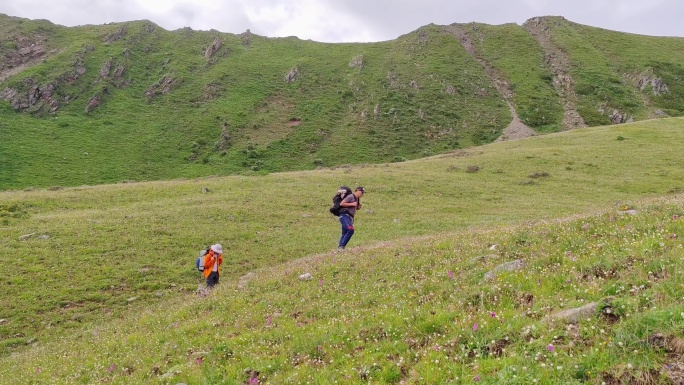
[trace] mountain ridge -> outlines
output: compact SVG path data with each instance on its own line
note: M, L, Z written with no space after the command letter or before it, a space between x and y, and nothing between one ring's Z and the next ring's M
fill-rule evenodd
M33 187L65 186L215 175L262 173L338 166L345 164L395 162L452 151L486 143L582 127L617 123L684 114L683 39L652 37L618 32L577 24L558 16L531 18L523 26L511 23L495 26L477 23L425 26L390 41L374 43L320 43L292 37L270 38L246 32L239 34L183 29L167 31L148 20L63 28L50 22L2 16L0 20L0 117L0 134L7 139L0 146L0 160L8 166L0 174L0 190Z

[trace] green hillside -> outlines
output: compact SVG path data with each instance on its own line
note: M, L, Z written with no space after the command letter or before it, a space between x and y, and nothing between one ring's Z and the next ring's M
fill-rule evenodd
M578 130L482 146L415 161L259 175L0 192L0 260L2 275L0 383L250 383L392 383L599 383L603 382L676 383L682 356L682 259L684 170L680 147L684 134L681 117ZM340 224L326 212L332 191L340 184L363 184L368 192L356 223L357 231L347 252L334 254ZM201 247L216 241L223 243L227 255L220 287L207 298L192 295L202 281L193 269L194 257ZM580 322L567 325L546 316L592 303L597 307ZM518 260L526 267L486 279L498 265ZM309 272L313 280L299 280L300 275Z
M476 24L462 26L471 46L466 46L453 31L462 27L429 25L390 41L374 43L327 44L291 38L268 38L250 33L234 34L186 29L167 31L147 21L67 28L49 23L0 15L0 165L0 190L73 186L239 174L248 175L346 165L404 161L489 143L500 137L512 119L508 103L524 124L541 134L587 125L591 126L682 114L682 38L661 38L623 34L575 24L562 18L539 18L522 25L491 26Z
M669 115L680 116L684 107L684 100L681 93L684 53L681 49L683 38L655 37L622 33L576 24L560 18L548 18L542 22L552 40L567 53L572 67L570 72L574 80L574 86L580 98L579 112L589 126L624 122L631 119L638 120ZM616 112L619 116L611 117Z

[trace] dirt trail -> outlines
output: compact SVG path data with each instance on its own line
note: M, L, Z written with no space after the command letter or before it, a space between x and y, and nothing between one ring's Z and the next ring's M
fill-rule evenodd
M454 24L445 26L445 30L455 36L467 52L477 60L484 69L486 73L499 93L505 100L508 105L512 117L512 121L504 130L502 134L496 141L510 140L524 138L532 136L536 134L534 130L527 126L520 120L512 100L514 95L505 77L501 75L497 69L493 67L479 55L476 48L472 43L472 41L465 26L460 24Z
M537 41L541 46L545 53L545 62L551 69L553 73L553 84L561 99L564 111L563 129L567 130L586 126L585 122L577 110L577 102L578 98L574 88L574 81L570 73L571 64L568 55L552 41L549 33L548 18L538 17L526 21L523 26Z

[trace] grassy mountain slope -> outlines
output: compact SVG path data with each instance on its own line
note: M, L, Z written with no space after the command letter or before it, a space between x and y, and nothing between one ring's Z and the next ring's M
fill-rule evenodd
M324 165L397 160L431 154L493 141L509 118L495 93L481 94L475 107L466 102L465 97L492 88L482 70L473 65L474 61L438 27L428 27L390 42L367 44L321 44L294 38L270 39L248 34L242 36L187 30L167 32L146 21L77 29L48 26L40 31L49 37L49 46L62 47L58 53L10 78L4 84L20 98L36 87L45 90L55 89L48 102L44 96L25 110L44 116L53 100L60 105L57 113L43 118L14 115L7 104L2 111L17 118L2 124L4 161L9 178L3 188L116 182L125 179L163 179L191 176L235 173L247 170L283 171ZM217 37L223 44L211 58L204 57L203 50ZM100 104L87 114L83 110L96 96ZM104 170L89 169L81 163L107 164ZM13 159L14 154L34 160L29 164ZM114 76L114 68L123 68L121 77ZM79 37L64 42L63 35ZM110 35L120 37L108 44ZM285 81L290 72L296 80Z
M562 18L545 18L541 23L554 42L566 52L572 64L571 73L574 80L574 86L580 97L579 111L587 124L591 126L603 124L618 123L632 119L637 120L665 115L680 116L684 105L679 89L684 68L680 63L684 59L681 38L655 37L620 33L573 23ZM663 83L669 91L664 91Z
M512 99L521 121L541 133L560 131L563 112L558 95L554 89L552 82L552 72L545 64L544 60L545 54L542 48L526 30L515 24L510 24L495 26L477 23L462 24L477 55L499 71L501 80L507 83L507 87L513 95Z
M469 34L478 54L470 54L446 27L429 25L391 41L359 44L324 44L292 38L267 38L246 32L240 35L185 29L168 32L148 21L68 28L52 24L0 15L0 163L0 189L89 185L135 180L154 180L309 169L324 166L401 161L488 143L497 138L512 119L506 101L493 84L494 80L510 85L513 104L524 123L541 133L561 130L566 102L558 90L558 75L550 65L549 54L524 27L509 24L500 26L471 25ZM637 36L586 27L558 18L540 18L539 28L561 52L567 52L571 81L562 85L576 89L579 96L577 110L589 125L681 114L682 83L680 58L684 39ZM483 68L483 61L496 70L502 79L492 79Z
M585 330L592 342L567 351L557 363L568 371L558 373L534 366L534 378L597 379L598 371L617 376L623 359L647 374L665 360L655 347L646 347L642 338L655 329L633 329L646 320L672 320L657 331L676 336L678 308L673 299L680 297L681 256L681 221L669 221L682 213L682 203L676 199L662 207L636 201L644 197L679 196L684 189L679 145L684 134L680 118L573 131L490 145L412 162L275 174L1 193L0 262L4 271L0 329L5 356L0 363L0 377L11 382L74 378L73 382L168 382L167 374L177 381L244 381L244 369L256 370L274 383L297 383L312 375L314 383L330 379L397 383L402 377L415 383L476 375L513 377L502 364L519 367L546 344L567 344L570 338L560 325L547 329L536 323L541 315L622 292L626 312L644 317L608 328L600 319L588 324L617 334L631 349L613 346L621 355L584 350L599 344L594 329ZM356 224L352 257L328 254L310 259L299 259L335 248L340 226L327 212L331 185L364 184L369 192ZM199 281L192 267L194 256L206 243L220 241L228 251L221 292L201 301L189 300ZM532 276L549 282L534 289L530 280L513 273L505 284L477 284L486 270L517 257L533 264ZM599 210L614 212L597 219L552 225L527 225L532 221L549 220ZM501 362L488 346L492 340L504 343L505 337L514 338L513 355ZM484 318L490 310L513 322L504 329L485 326ZM629 208L654 214L616 219L617 212ZM496 259L473 262L472 258L488 254L490 244L499 244ZM542 330L533 331L533 350L520 330L532 323ZM239 279L256 271L245 293L234 290ZM526 293L540 299L527 306L515 305L515 298ZM623 292L634 285L646 287L643 297L632 298ZM443 355L462 357L467 362L442 367ZM487 330L486 334L463 334L474 321ZM576 283L574 296L559 290L567 278ZM645 283L649 274L659 271L663 287ZM298 283L297 276L310 270L316 278L312 283ZM329 283L336 285L322 297L312 298ZM285 329L262 328L268 318ZM626 268L626 257L645 262ZM455 282L443 278L448 270L455 271ZM346 325L349 342L338 340ZM647 360L631 350L648 351ZM622 241L632 235L631 250ZM579 259L564 259L567 251ZM97 344L97 353L84 344ZM614 268L622 274L605 275ZM605 357L594 365L592 358Z

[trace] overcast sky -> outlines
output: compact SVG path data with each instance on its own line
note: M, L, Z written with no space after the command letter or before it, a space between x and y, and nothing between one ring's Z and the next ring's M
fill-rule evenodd
M215 30L237 34L249 29L254 33L269 37L295 36L322 42L368 42L390 40L431 23L442 25L457 23L479 22L488 24L521 23L532 17L550 15L561 16L578 23L619 31L658 36L684 36L684 0L292 0L288 1L278 0L0 0L0 13L32 19L46 19L56 24L71 26L147 19L167 30L189 27L195 30Z

